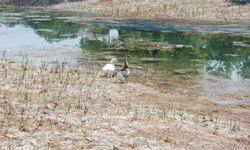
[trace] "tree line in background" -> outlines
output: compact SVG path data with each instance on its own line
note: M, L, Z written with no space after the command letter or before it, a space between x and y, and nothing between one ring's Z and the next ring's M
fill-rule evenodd
M245 4L250 3L250 0L226 0L232 3L239 4Z
M0 0L0 3L15 5L22 5L39 6L44 6L48 5L61 3L64 2L69 2L84 1L82 0ZM230 2L237 5L241 5L250 4L250 0L226 0L224 1ZM130 0L132 1L134 0Z
M61 3L64 2L70 2L83 1L81 0L0 0L0 3L2 3L14 5L22 5L20 6L24 5L25 7L25 5L36 6L44 6L48 5Z

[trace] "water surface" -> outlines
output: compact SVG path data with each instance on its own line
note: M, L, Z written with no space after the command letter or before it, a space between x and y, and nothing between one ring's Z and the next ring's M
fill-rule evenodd
M249 92L250 88L250 26L238 24L218 23L206 23L171 20L120 19L116 20L93 19L73 21L72 17L81 17L81 14L71 13L66 12L62 13L46 11L17 9L9 8L0 8L0 52L5 53L17 57L27 55L30 61L34 63L39 63L42 61L70 61L78 64L84 67L90 67L99 68L111 58L116 56L119 60L118 66L121 67L123 59L128 55L131 57L130 62L132 71L131 80L145 83L145 80L155 83L165 92L174 87L173 81L180 86L195 83L200 87L214 100L221 103L228 104L240 103L249 104L250 100Z

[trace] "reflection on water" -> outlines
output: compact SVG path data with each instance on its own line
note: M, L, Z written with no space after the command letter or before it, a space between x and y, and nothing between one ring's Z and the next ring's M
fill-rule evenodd
M240 80L241 76L242 68L244 64L242 63L244 62L239 62L239 64L232 64L230 70L228 71L227 67L226 69L226 64L225 64L226 62L215 60L208 60L205 66L206 66L205 71L209 73L210 74L224 77L225 78L231 79L231 80L235 81Z
M227 83L231 82L234 84L225 84L229 86L245 87L242 89L250 89L249 84L242 86L243 82L250 78L250 27L246 26L240 26L233 24L224 25L214 24L206 24L176 21L144 21L144 23L134 20L128 20L124 23L118 23L98 21L75 22L66 18L76 14L33 11L27 11L0 9L0 52L9 51L17 56L20 53L29 55L33 60L38 62L45 59L55 59L60 60L69 59L85 65L92 63L97 63L97 68L108 59L114 56L121 60L127 55L132 55L130 62L135 73L137 71L147 70L150 75L150 70L153 75L149 78L156 82L161 78L160 82L170 80L186 80L193 79L198 80L202 75L202 79L210 82L202 82L208 89L213 87L210 81L211 76L217 79L226 79ZM142 75L138 72L138 78Z
M115 29L110 29L109 32L109 43L111 44L114 40L118 40L119 38L119 31Z
M71 45L75 45L79 44L79 38L74 38L64 39L53 42L51 42L47 40L40 35L35 32L33 28L27 27L23 25L18 24L18 25L11 27L7 27L9 26L2 25L0 29L0 42L1 40L0 49L3 50L18 50L22 51L38 49L44 49L54 47L64 47L62 46L69 44L67 43L71 43Z

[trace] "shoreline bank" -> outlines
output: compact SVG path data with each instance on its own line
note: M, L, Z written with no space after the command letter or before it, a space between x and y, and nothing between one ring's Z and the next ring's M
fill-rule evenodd
M172 0L168 1L160 0L149 0L145 2L144 0L137 0L133 1L129 0L123 0L119 1L115 0L84 0L86 1L68 2L63 2L56 4L50 4L43 6L39 6L38 8L61 11L69 11L87 13L94 14L98 16L121 17L136 17L148 19L172 19L192 21L209 21L230 22L235 23L233 22L250 23L250 3L242 4L238 4L223 0L210 1L196 0L180 1ZM38 6L35 4L28 4L27 7L35 8ZM21 4L17 7L22 6ZM13 6L15 4L10 4Z
M128 84L115 83L110 80L97 77L95 71L74 66L63 66L59 64L52 66L42 65L38 66L22 62L4 61L0 60L0 104L0 120L1 124L0 137L1 138L0 147L4 149L10 147L14 149L31 149L40 148L73 149L81 147L83 149L114 149L114 147L121 149L132 149L136 148L141 149L149 148L163 149L167 148L172 149L200 149L205 146L209 145L209 149L222 149L226 147L229 149L249 149L249 108L248 106L220 105L207 100L204 96L192 94L194 90L186 88L179 91L162 93L156 88L138 83L129 82Z
M234 22L250 22L250 4L242 5L238 5L223 1L225 0L209 1L195 0L183 1L167 1L157 0L145 2L141 0L138 0L134 2L130 2L129 0L115 1L116 0L106 1L90 1L88 0L83 2L78 2L64 3L48 6L47 8L55 10L65 10L72 11L89 13L98 14L116 17L118 16L127 17L138 17L156 19L176 19L180 20L201 21L211 21Z

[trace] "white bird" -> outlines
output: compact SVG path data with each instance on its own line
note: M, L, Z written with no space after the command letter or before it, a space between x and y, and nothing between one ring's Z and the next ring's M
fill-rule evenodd
M127 81L129 74L130 76L130 71L128 67L128 63L127 58L124 62L124 67L118 72L117 73L117 77L122 83L126 83L129 81Z
M106 64L103 68L104 76L111 77L112 77L115 71L115 67L114 63L118 60L116 58L112 58L109 63Z

